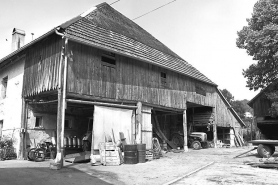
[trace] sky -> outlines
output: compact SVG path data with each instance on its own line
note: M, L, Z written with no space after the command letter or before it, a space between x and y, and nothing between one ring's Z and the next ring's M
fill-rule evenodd
M177 0L165 6L134 21L136 23L197 69L215 83L217 84L219 89L226 89L233 95L235 100L251 99L260 91L250 91L246 86L246 80L242 74L242 70L248 68L253 62L252 57L247 55L246 51L236 47L237 32L247 25L246 19L251 17L254 5L258 0ZM25 31L25 44L32 40L32 34L34 39L94 6L103 2L110 4L117 0L36 0L35 0L2 0L0 3L0 59L11 53L11 41L13 28L17 28ZM133 19L172 1L173 0L120 0L111 6L128 18Z

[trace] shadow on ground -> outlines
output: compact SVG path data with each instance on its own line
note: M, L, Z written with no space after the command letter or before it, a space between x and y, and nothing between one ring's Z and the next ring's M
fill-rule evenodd
M60 170L52 170L47 167L14 167L10 166L12 167L0 168L0 173L1 185L34 185L48 185L52 184L63 185L70 185L74 184L83 185L109 185L111 184L93 175L90 175L78 170L71 168L67 167ZM1 161L0 164L1 166Z

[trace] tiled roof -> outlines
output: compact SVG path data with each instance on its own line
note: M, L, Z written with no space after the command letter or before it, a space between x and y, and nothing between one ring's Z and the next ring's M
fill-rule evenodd
M110 50L148 62L183 74L210 84L215 85L213 82L188 63L182 59L176 54L135 23L111 7L106 3L102 3L95 9L84 17L74 18L60 26L64 28L67 37Z

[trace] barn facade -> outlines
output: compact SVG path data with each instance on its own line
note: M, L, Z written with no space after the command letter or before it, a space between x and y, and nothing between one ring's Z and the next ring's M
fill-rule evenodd
M1 60L1 65L17 56L21 58L24 63L22 95L22 106L19 156L24 157L29 147L34 147L38 142L47 141L55 143L58 152L61 156L68 152L81 151L80 142L86 133L92 134L92 154L97 151L99 142L103 142L105 135L112 133L116 141L124 138L128 144L145 143L149 150L152 146L152 137L158 137L161 143L167 142L168 147L173 147L171 141L175 133L182 135L184 139L177 141L176 145L182 145L183 150L188 151L187 140L188 132L197 131L206 132L209 140L217 144L217 139L234 146L234 136L244 124L234 111L213 82L186 61L181 58L139 26L105 3L103 3L66 22L50 31Z

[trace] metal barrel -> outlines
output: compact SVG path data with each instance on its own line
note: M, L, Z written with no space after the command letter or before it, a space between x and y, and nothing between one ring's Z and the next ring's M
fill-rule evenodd
M67 137L68 139L68 147L71 147L69 148L73 147L73 142L72 137Z
M77 146L78 148L82 148L82 140L79 138L77 138Z
M69 143L68 142L68 138L66 137L64 137L64 147L68 147Z
M72 144L74 148L77 148L77 137L75 135L72 140L73 140L73 144Z
M127 164L136 164L138 163L137 150L137 145L124 145L124 163Z
M137 157L138 155L138 163L145 163L146 161L146 144L137 144L137 149L138 153Z

